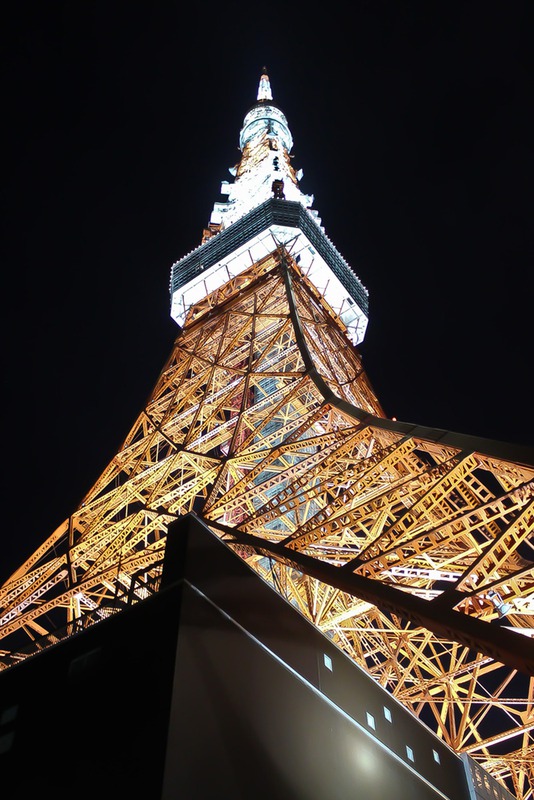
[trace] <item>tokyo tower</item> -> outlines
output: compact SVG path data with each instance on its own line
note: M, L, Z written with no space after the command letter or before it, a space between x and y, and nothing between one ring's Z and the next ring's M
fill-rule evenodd
M460 755L468 754L520 800L534 799L534 461L528 448L387 419L365 372L357 347L364 339L368 318L368 291L328 237L310 196L298 187L303 172L292 165L293 138L284 112L274 103L269 77L263 70L255 102L244 117L239 138L241 157L221 186L224 201L216 202L199 246L171 266L171 314L180 331L153 390L122 445L80 504L0 588L0 668L7 670L36 653L158 592L169 524L184 515L194 513L277 592Z

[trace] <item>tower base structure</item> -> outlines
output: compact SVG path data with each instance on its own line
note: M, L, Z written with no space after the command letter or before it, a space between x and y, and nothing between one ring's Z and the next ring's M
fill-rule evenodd
M58 800L69 797L141 797L148 799L297 797L306 800L340 797L407 800L511 800L512 795L472 760L464 760L395 700L229 548L194 514L188 514L169 527L160 591L148 599L106 619L3 672L0 681L0 762L4 800L50 794Z

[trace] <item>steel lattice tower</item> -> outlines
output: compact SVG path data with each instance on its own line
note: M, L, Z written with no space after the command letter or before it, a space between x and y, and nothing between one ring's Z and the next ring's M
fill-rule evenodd
M193 511L294 606L459 753L468 753L521 800L534 797L534 547L534 465L528 449L387 419L365 373L358 349L367 325L367 291L327 237L309 196L302 194L290 156L293 143L285 115L273 102L269 79L264 70L255 103L245 117L240 135L241 161L231 170L235 181L221 185L227 201L216 203L200 246L173 266L171 277L172 313L181 330L150 397L118 452L80 504L0 589L1 667L7 668L37 651L158 591L167 527L177 517Z

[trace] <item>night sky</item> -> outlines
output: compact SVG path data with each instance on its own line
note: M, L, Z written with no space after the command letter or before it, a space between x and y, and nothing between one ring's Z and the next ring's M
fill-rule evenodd
M170 317L169 278L172 264L197 246L229 168L239 161L238 136L244 115L254 102L262 66L267 65L276 102L285 111L294 140L294 166L305 171L300 188L313 196L327 234L370 292L370 323L359 352L386 414L401 420L533 447L532 406L533 188L531 31L528 2L354 2L333 4L287 3L199 3L186 19L183 3L97 2L17 3L2 22L3 192L4 491L1 581L75 508L117 450L147 398L179 332Z

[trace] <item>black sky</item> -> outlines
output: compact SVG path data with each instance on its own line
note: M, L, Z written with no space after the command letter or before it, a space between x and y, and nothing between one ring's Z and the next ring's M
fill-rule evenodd
M387 414L402 420L514 443L533 445L532 408L533 183L529 2L354 2L315 6L311 3L199 4L186 15L183 3L96 3L19 3L2 22L4 148L3 197L4 487L1 581L73 510L116 451L144 403L173 344L177 329L169 315L169 280L171 264L197 246L222 182L238 159L238 135L244 115L254 101L262 65L268 66L275 99L286 113L294 139L294 164L305 172L300 188L313 195L327 234L370 291L370 323L362 351L365 367Z

